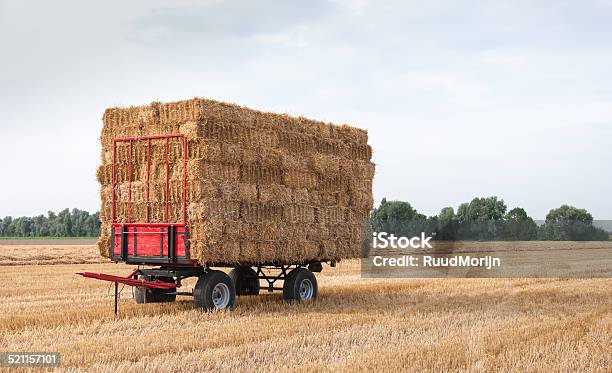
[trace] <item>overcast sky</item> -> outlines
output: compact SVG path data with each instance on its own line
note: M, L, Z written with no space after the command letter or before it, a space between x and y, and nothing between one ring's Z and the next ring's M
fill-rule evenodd
M0 215L32 215L71 206L97 212L99 201L95 171L99 161L99 140L102 112L109 106L142 104L200 96L233 102L263 110L283 112L339 123L348 123L368 130L377 166L374 190L377 204L382 197L405 200L425 214L437 214L442 207L455 206L474 197L496 195L505 200L509 207L523 206L533 218L543 218L550 209L565 203L588 209L596 219L612 219L612 1L596 1L319 1L16 1L0 1L0 156L2 160L0 183Z

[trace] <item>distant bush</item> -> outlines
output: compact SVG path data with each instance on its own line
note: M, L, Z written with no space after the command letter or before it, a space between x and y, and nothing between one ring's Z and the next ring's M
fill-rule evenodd
M89 212L77 209L65 209L56 214L52 211L48 212L47 216L41 215L33 217L24 217L12 218L10 215L0 220L0 237L94 237L99 236L100 230L100 226L99 213L90 214Z
M593 225L593 216L584 209L579 209L572 206L563 205L558 208L553 209L547 214L545 223L539 229L538 236L540 240L571 241L600 240L610 240L610 233Z
M539 227L523 208L518 207L508 211L504 201L494 196L483 198L474 198L470 203L463 203L458 207L456 215L452 207L444 207L437 216L427 217L420 213L407 202L382 200L380 206L374 209L371 222L373 231L392 233L398 236L414 236L424 232L429 235L433 235L435 240L598 240L610 240L610 233L600 228L593 226L593 218L586 210L564 205L557 209L552 209L547 216L545 224Z

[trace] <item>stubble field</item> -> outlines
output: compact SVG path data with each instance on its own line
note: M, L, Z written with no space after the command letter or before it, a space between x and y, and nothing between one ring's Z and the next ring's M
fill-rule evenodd
M97 257L96 247L89 245L64 246L57 244L37 247L18 245L0 246L0 351L56 351L61 353L61 369L95 371L197 371L210 370L263 371L290 370L296 371L331 370L356 371L376 370L395 371L591 371L608 372L612 370L612 279L569 280L549 279L361 279L359 261L341 262L337 268L325 268L319 276L319 299L311 304L288 304L277 294L238 298L236 309L230 312L203 313L192 309L191 298L179 297L177 303L134 305L130 288L123 288L119 319L114 318L110 284L76 276L75 272L90 271L125 275L132 270L128 266L108 263Z

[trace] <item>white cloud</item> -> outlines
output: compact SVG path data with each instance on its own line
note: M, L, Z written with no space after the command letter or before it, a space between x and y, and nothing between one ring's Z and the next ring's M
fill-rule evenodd
M153 1L86 3L71 1L37 4L38 12L31 12L32 2L0 2L0 41L4 47L0 65L0 158L14 160L3 167L16 181L3 184L0 195L0 215L34 214L65 207L98 209L97 185L93 177L98 160L98 139L101 115L106 106L137 104L203 95L264 109L353 124L369 129L378 165L375 196L405 199L427 214L481 195L497 194L512 206L520 205L538 219L560 203L571 203L589 209L597 219L612 218L612 203L604 194L612 185L609 171L612 139L612 79L609 74L612 9L605 3L590 1L581 3L542 1L456 3L451 1L403 2L337 1L329 2Z
M340 4L343 8L347 9L349 14L357 16L363 16L369 6L371 6L372 2L371 0L332 0L333 4L334 3Z

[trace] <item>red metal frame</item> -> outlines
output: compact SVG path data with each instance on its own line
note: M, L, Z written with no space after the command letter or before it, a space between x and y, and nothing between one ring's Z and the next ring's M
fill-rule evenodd
M151 138L146 141L148 142L147 149L147 181L146 196L146 200L148 201L149 200L150 188L150 156ZM149 206L147 202L146 217L147 224L148 223L150 222L149 211Z
M169 144L169 140L170 139L166 138L165 146L166 166L166 183L165 196L166 200L165 213L165 219L167 223L169 219L168 195L169 193L169 180L168 176L169 172L169 156L168 152Z
M137 137L129 137L113 139L112 185L113 190L112 199L112 209L111 213L113 225L118 224L115 220L116 196L115 192L116 186L116 144L119 142L129 142L130 148L129 156L128 181L128 203L127 222L121 224L143 224L130 222L131 218L131 184L133 173L132 166L133 142L137 142L147 140L147 178L146 201L147 208L146 217L147 223L149 223L149 206L150 174L150 152L151 140L160 139L166 139L165 144L166 171L165 208L165 225L181 226L185 226L187 222L187 209L186 205L187 195L187 173L186 169L187 163L187 140L184 134L171 134L167 135L157 135ZM183 220L182 224L169 223L169 150L169 138L183 138Z
M141 287L155 289L176 289L178 285L173 282L171 283L165 282L158 280L153 281L149 281L142 279L138 279L134 278L139 271L139 269L136 269L129 275L125 277L100 273L87 272L75 273L84 277L97 279L116 283L120 283L131 286Z
M188 147L186 135L178 133L176 134L118 138L113 139L112 191L112 203L111 212L113 244L111 250L112 257L127 261L128 257L139 257L139 262L146 262L148 257L157 259L167 257L172 261L177 258L189 259L189 251L187 237L187 156ZM162 140L165 139L165 197L164 222L158 222L152 223L150 217L150 194L151 146L152 140ZM169 223L169 141L173 138L182 138L183 152L183 180L182 223ZM146 211L145 222L132 222L131 208L132 200L133 158L134 142L146 141L147 150L146 201ZM128 167L128 186L127 221L120 223L116 221L117 144L121 142L129 142ZM172 231L172 250L170 250L170 227Z

